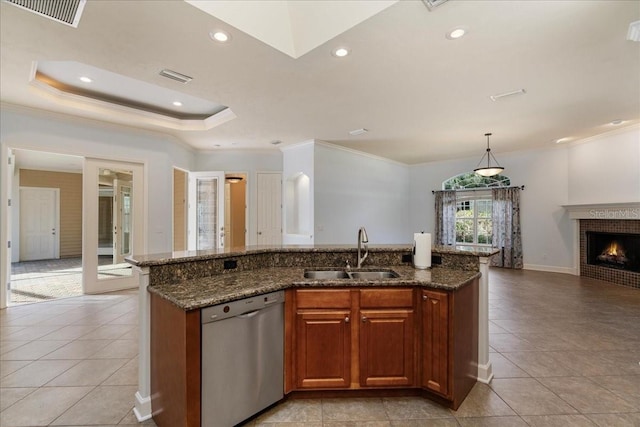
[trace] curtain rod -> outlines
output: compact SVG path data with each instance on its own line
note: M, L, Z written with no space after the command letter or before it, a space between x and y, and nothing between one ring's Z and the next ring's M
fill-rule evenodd
M525 188L525 184L520 186L500 187L486 187L482 188L466 189L462 189L452 190L453 191L459 192L480 191L484 191L491 190L495 188L519 188L522 190L526 189ZM451 191L451 190L432 190L432 194L434 194L438 191Z

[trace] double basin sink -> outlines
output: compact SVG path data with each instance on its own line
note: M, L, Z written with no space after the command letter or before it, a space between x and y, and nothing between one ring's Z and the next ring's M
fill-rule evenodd
M395 278L400 276L395 272L390 270L368 271L333 270L306 270L304 273L304 277L309 279L318 280L350 279L359 280L375 280Z

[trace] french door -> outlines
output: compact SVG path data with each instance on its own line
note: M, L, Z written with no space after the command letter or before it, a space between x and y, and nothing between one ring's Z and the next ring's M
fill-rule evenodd
M137 287L137 282L130 264L125 261L126 257L133 254L144 254L146 250L145 240L144 165L137 163L120 162L86 158L83 176L83 210L84 214L83 233L83 292L89 294L106 292ZM111 196L111 201L103 200Z
M224 248L224 220L225 176L224 172L190 172L189 176L188 231L188 250L202 250Z

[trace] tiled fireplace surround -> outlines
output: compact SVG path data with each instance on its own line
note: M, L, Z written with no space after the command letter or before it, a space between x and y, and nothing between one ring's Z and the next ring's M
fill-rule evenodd
M604 219L580 219L580 236L579 240L580 250L580 275L583 276L607 281L621 285L636 288L640 288L640 273L615 269L599 266L587 264L587 239L586 235L587 231L596 232L625 233L631 233L640 234L640 220Z

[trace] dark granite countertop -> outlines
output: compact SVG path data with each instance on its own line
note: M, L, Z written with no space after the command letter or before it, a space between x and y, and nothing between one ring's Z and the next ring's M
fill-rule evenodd
M427 270L416 270L412 266L395 266L378 268L369 266L361 271L382 270L392 270L399 274L398 278L374 280L341 279L321 280L304 279L304 268L282 267L265 268L234 273L213 275L209 277L183 281L175 284L163 284L148 286L149 292L156 294L185 310L192 310L275 291L291 288L318 287L358 287L375 286L379 287L398 286L418 286L450 290L454 290L463 286L471 280L480 276L480 272L435 268ZM331 247L335 252L336 246Z
M284 253L301 252L314 253L347 252L357 252L357 248L353 245L282 245L280 246L252 246L194 251L186 251L141 255L133 255L125 260L131 264L141 267L154 266L219 258L224 258L251 254L270 253ZM484 257L490 256L499 252L499 249L467 246L457 248L453 246L433 246L432 253L439 254L443 253ZM411 244L395 244L391 245L381 245L369 246L368 251L373 252L411 252L412 248Z

